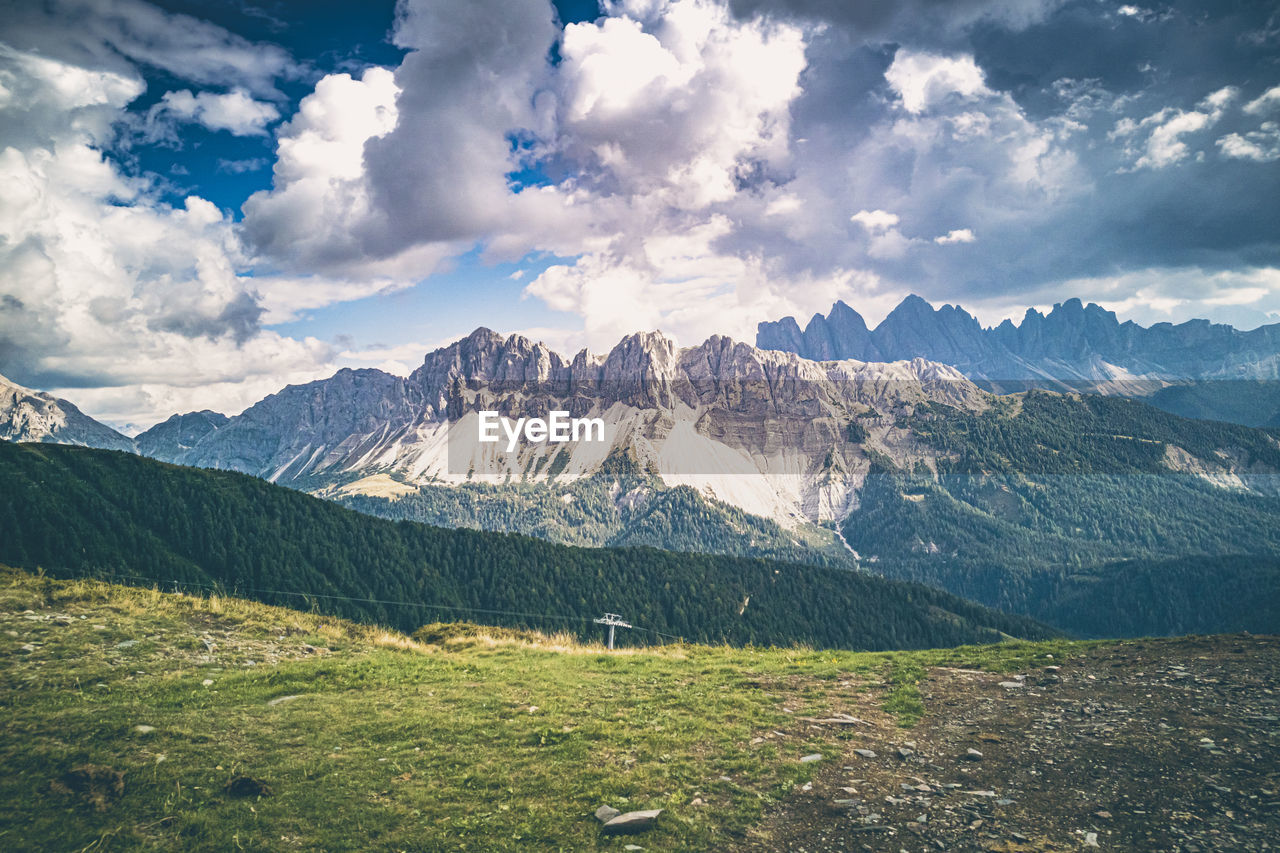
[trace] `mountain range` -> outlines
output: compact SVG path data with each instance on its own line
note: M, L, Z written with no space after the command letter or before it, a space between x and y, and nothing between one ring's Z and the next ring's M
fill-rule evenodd
M590 546L650 545L668 550L769 558L857 570L918 582L1079 633L1137 634L1219 629L1229 623L1233 602L1268 585L1280 547L1280 442L1273 431L1180 417L1126 397L1028 390L998 395L949 365L918 358L889 362L813 359L716 337L684 349L659 333L630 334L604 355L581 352L568 359L525 337L480 330L432 353L406 378L372 370L343 370L328 379L284 388L231 418L207 411L175 416L138 436L131 449L166 462L242 472L388 518L530 535L560 543ZM478 439L479 412L492 410L514 419L561 410L604 422L604 442L523 442L513 451Z
M1048 314L1029 308L1018 325L1007 319L995 327L986 327L957 304L935 308L920 296L907 296L878 326L870 330L861 315L842 301L835 304L828 315L814 314L802 331L794 317L759 324L756 343L759 348L797 353L811 360L851 359L877 362L919 357L950 365L987 388L1004 391L1040 387L1146 397L1156 406L1180 414L1231 421L1256 426L1280 424L1280 323L1245 331L1203 320L1141 326L1129 320L1121 324L1113 311L1072 298L1056 305Z
M346 484L355 476L383 474L410 485L579 480L599 472L610 458L621 455L670 486L687 485L745 510L790 525L803 521L829 521L844 515L850 499L850 480L815 477L815 465L836 451L842 467L866 472L862 454L846 457L845 431L858 418L875 423L928 402L975 410L987 406L987 395L952 368L918 359L893 364L819 363L714 336L698 346L681 349L660 333L633 334L602 356L582 351L570 360L524 337L478 329L466 338L426 355L423 365L404 379L375 370L342 370L329 379L286 388L224 422L199 414L172 419L138 436L138 446L162 461L243 471L278 483L312 489ZM478 443L478 411L496 410L512 418L559 409L606 422L606 443L523 444L512 454L501 444ZM898 434L879 428L884 453L906 453Z

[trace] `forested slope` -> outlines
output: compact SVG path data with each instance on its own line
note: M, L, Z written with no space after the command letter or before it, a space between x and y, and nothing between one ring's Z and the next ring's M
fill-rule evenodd
M884 459L864 483L859 509L844 522L844 535L877 572L896 578L918 580L1007 611L1025 613L1078 633L1110 636L1244 630L1280 632L1280 499L1277 494L1280 446L1268 432L1229 424L1188 420L1128 400L1032 392L977 414L955 410L923 412L910 427L940 454L936 473L898 468ZM1169 459L1182 451L1209 462L1190 471L1171 470ZM1221 471L1209 466L1221 459Z
M246 475L173 466L124 453L58 446L0 444L0 562L64 575L87 574L174 586L214 585L271 603L299 605L298 592L318 610L407 629L441 618L485 615L486 621L592 632L590 618L608 610L628 616L638 630L623 633L633 641L654 641L663 634L701 641L879 649L937 646L996 640L1003 634L1040 638L1052 632L1027 618L1009 617L936 590L846 571L743 558L670 552L647 548L590 549L560 546L522 536L440 528L373 518Z

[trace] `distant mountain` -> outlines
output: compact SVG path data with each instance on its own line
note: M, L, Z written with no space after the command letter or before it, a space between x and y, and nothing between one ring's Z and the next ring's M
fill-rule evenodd
M185 414L176 414L135 437L134 444L141 454L166 461L174 461L212 433L230 422L227 416L209 409Z
M794 317L758 324L757 347L792 352L814 360L849 359L872 362L922 358L956 367L962 374L994 390L1019 390L1032 386L1151 397L1151 403L1179 414L1226 420L1254 426L1280 425L1280 323L1245 332L1203 320L1143 327L1130 321L1120 323L1113 312L1072 298L1055 306L1047 315L1029 308L1018 325L1008 321L987 329L959 306L945 305L936 309L919 296L908 296L873 330L846 304L838 301L826 317L816 313L802 331Z
M940 591L848 571L750 559L666 552L649 548L587 549L555 545L527 537L446 529L377 519L240 474L176 467L133 455L82 448L0 443L0 563L60 575L87 575L203 592L213 588L272 603L299 606L408 630L442 619L483 617L487 622L567 630L583 635L595 628L590 619L606 611L623 613L635 627L629 637L655 643L665 635L699 642L881 649L934 647L1055 633L1029 619L1004 615Z
M84 414L70 402L56 398L46 393L24 388L0 375L0 438L9 441L59 443L120 450L134 450L133 442L125 436Z

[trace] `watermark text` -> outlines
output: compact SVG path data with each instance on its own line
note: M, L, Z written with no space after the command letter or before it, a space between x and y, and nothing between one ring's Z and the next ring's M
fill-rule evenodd
M513 452L523 436L524 440L530 443L582 441L604 441L604 421L600 418L573 418L568 411L552 410L547 418L534 417L530 418L521 417L514 422L495 411L485 410L479 412L478 429L478 440L483 443L495 443L500 441L504 434L507 440L506 452Z

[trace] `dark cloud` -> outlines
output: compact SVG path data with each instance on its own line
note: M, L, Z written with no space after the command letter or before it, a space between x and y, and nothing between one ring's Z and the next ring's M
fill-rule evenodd
M1180 3L1133 15L1119 14L1120 3L828 3L821 0L733 0L739 15L766 13L819 20L830 25L811 39L803 93L794 104L797 174L795 186L814 218L823 217L822 239L799 243L765 221L752 219L724 242L739 251L773 254L790 270L871 267L890 281L927 291L935 298L1020 299L1048 283L1148 268L1195 266L1207 272L1280 264L1280 241L1273 225L1280 217L1280 170L1248 160L1228 158L1214 142L1226 133L1257 131L1261 117L1244 113L1240 105L1280 82L1276 44L1248 35L1263 32L1275 17L1273 3ZM953 57L972 56L993 95L906 116L883 76L900 49ZM1140 121L1168 109L1163 121L1200 110L1204 98L1228 85L1240 92L1200 129L1173 138L1187 145L1185 156L1162 167L1135 167L1159 122L1153 121L1129 142L1114 137L1118 121ZM883 209L902 217L898 231L910 247L897 257L874 257L874 235L843 225L852 212ZM957 122L979 119L998 130L985 139L963 139ZM1040 189L1017 180L1019 165L1048 170L1049 183ZM934 239L960 227L973 230L974 243L939 245ZM914 142L901 132L914 125L933 142Z
M253 295L242 292L227 300L216 313L210 313L194 307L185 309L179 305L164 305L162 312L151 315L147 325L155 331L171 332L190 338L206 338L212 340L227 338L239 345L255 336L260 330L260 319L265 311Z
M509 132L534 124L534 105L529 97L547 71L547 54L557 35L553 9L542 0L474 0L464 3L407 2L401 3L394 41L410 52L397 70L399 122L393 132L366 145L369 178L378 208L394 214L378 222L364 243L384 255L423 242L480 237L501 224L509 197L507 184Z
M0 19L4 24L3 41L10 46L90 68L100 68L132 76L136 73L133 63L161 69L187 81L224 86L241 85L255 94L278 96L278 79L302 76L303 71L286 50L274 44L255 43L195 16L168 12L143 0L49 0L43 3L0 0Z

